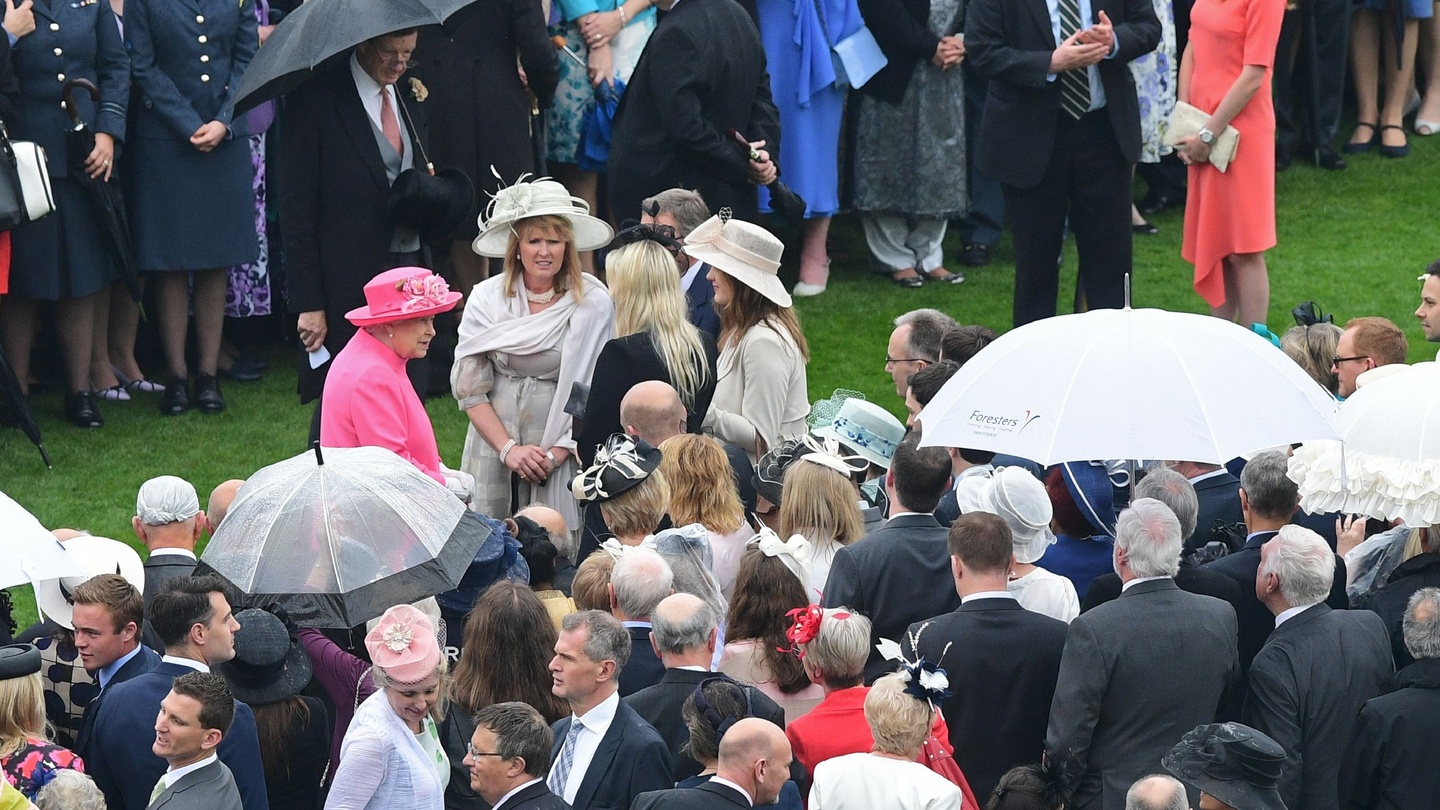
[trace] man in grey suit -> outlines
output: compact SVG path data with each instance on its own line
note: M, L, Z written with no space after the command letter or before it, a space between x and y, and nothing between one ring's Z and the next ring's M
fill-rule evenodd
M235 717L234 698L224 678L212 673L191 672L176 678L169 694L163 699L155 725L156 736L152 751L167 761L168 769L152 790L148 810L240 810L243 805L230 769L218 759L217 748Z
M1276 628L1251 665L1243 722L1269 735L1285 749L1287 755L1278 785L1285 806L1307 810L1339 810L1338 775L1358 714L1367 701L1386 692L1394 671L1389 636L1383 620L1370 610L1333 610L1324 603L1333 583L1335 556L1322 538L1311 530L1294 525L1282 527L1277 535L1263 546L1255 584L1256 595L1275 616Z
M1162 771L1160 760L1179 738L1198 725L1212 722L1222 699L1239 675L1235 610L1223 600L1182 591L1174 584L1182 547L1182 528L1172 511L1158 500L1141 498L1120 514L1117 524L1112 562L1123 583L1122 596L1077 617L1069 626L1047 732L1046 750L1049 758L1066 760L1067 786L1073 790L1073 807L1084 810L1124 810L1127 789L1139 778Z

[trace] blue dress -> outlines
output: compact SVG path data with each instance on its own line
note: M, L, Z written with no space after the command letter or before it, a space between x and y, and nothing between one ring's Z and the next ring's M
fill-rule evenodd
M1095 577L1113 571L1113 539L1103 534L1081 539L1059 533L1056 543L1050 546L1042 558L1034 563L1038 567L1070 579L1076 590L1078 597L1083 600L1089 585Z
M807 202L806 217L830 216L839 212L839 174L838 149L846 91L836 88L829 44L844 39L864 25L856 0L757 0L759 26L768 64L772 98L779 112L782 134L778 164L784 182ZM760 188L761 211L769 211L768 189ZM824 28L817 10L817 1L824 11Z

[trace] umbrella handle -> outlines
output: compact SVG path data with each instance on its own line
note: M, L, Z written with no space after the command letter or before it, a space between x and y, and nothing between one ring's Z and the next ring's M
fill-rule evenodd
M73 96L74 92L77 88L85 89L93 102L99 102L100 94L98 87L92 82L83 78L77 78L66 81L62 90L65 109L74 127L79 128L82 124Z
M735 128L731 127L727 131L728 136L748 153L750 160L755 161L759 161L759 153L755 149L751 147L748 139Z

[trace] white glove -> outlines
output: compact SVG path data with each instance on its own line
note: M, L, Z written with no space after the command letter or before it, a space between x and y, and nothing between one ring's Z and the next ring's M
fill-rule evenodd
M442 464L440 470L444 478L447 489L461 501L469 505L474 486L474 480L473 476L463 471L449 469Z

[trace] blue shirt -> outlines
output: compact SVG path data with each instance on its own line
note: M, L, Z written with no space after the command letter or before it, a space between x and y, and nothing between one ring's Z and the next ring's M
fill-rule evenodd
M102 691L118 671L121 668L140 652L140 645L138 645L128 653L102 668L97 672L97 680Z
M1106 95L1098 71L1098 65L1092 65L1087 68L1090 90L1091 103L1087 113L1105 107ZM1045 0L1052 27L1052 32L1058 47L1063 40L1060 34L1061 26L1057 0ZM1091 0L1078 0L1079 14L1082 24L1094 19ZM1112 50L1106 58L1111 60L1118 52L1119 43L1117 34L1113 39ZM1057 74L1049 73L1046 81L1054 81Z

